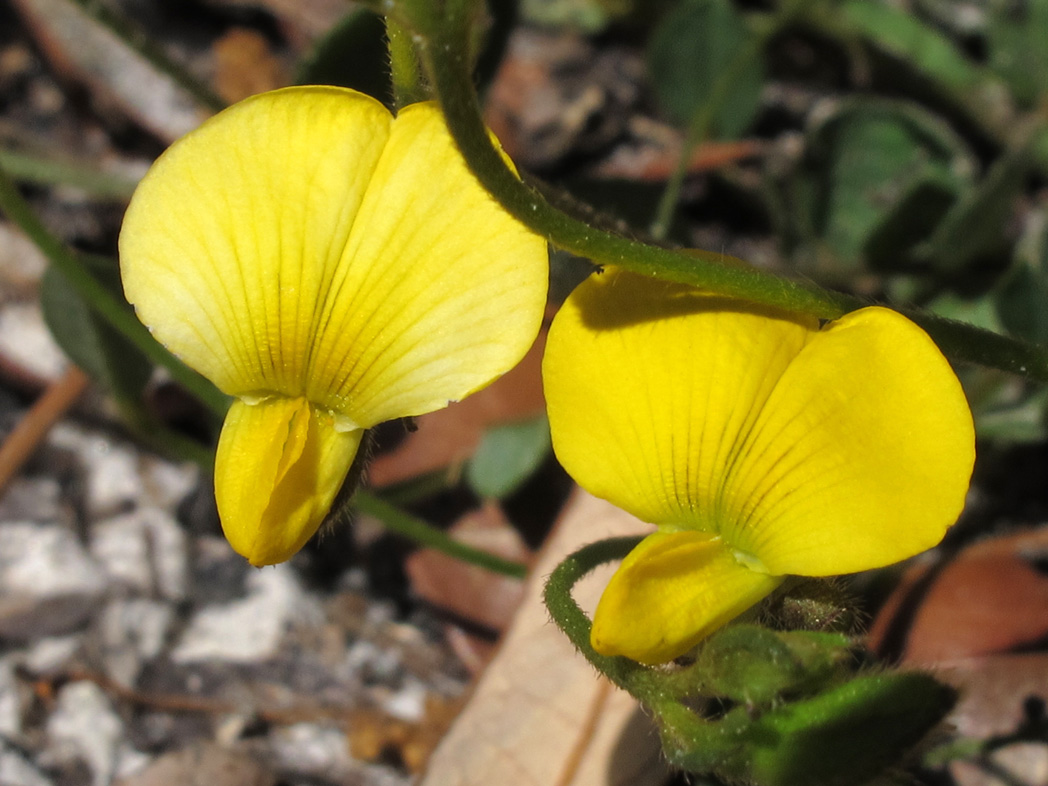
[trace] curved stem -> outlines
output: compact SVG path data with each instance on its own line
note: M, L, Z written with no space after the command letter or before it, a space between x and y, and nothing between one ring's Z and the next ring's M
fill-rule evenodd
M539 193L516 177L507 167L492 145L484 128L471 84L464 42L447 34L448 25L422 48L423 60L445 113L450 130L476 177L513 216L557 246L601 264L612 264L640 273L705 287L725 295L750 299L787 309L833 318L847 311L846 303L840 296L790 281L750 267L740 261L718 253L668 250L597 229L554 208Z
M422 61L446 116L450 130L475 176L515 218L559 247L600 264L616 265L634 272L689 284L723 295L832 320L850 311L870 304L859 298L825 290L812 284L782 278L720 253L664 249L590 226L553 207L539 193L514 175L494 148L481 118L469 70L468 43L474 0L446 0L441 24L416 26ZM994 367L1048 383L1048 348L1017 340L923 312L903 309L902 313L924 328L952 359ZM409 27L415 22L407 12L402 22Z
M589 572L604 563L622 559L643 539L635 536L606 539L583 547L564 559L554 570L547 580L543 597L552 619L590 663L618 686L632 692L638 673L646 670L634 661L621 657L599 655L590 644L591 622L572 597L573 586Z

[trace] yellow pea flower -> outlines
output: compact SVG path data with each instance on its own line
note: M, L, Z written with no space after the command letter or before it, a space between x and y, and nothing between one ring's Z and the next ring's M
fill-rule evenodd
M546 244L503 211L470 174L434 104L409 105L394 118L379 102L355 91L330 87L295 87L255 96L223 111L171 146L150 169L131 200L120 235L121 272L127 300L161 343L235 399L224 424L216 456L215 493L224 530L232 546L255 566L281 562L295 553L317 531L355 457L364 430L390 419L434 411L483 387L515 365L538 334L549 276Z
M937 544L962 510L974 462L974 429L966 398L946 359L923 331L898 313L879 307L864 308L820 327L818 320L711 295L680 285L610 270L579 285L555 318L548 339L543 371L554 449L562 464L584 488L658 527L625 558L604 592L594 615L591 642L596 651L652 664L671 660L772 592L788 575L827 576L879 567L904 559Z

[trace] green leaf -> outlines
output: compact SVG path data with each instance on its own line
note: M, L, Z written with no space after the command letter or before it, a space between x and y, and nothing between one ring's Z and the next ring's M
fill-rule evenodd
M868 782L886 768L898 763L944 716L955 703L956 692L925 674L914 672L865 673L810 698L784 702L767 712L754 714L746 705L735 706L715 721L706 720L682 707L662 706L656 718L661 724L664 749L672 764L695 773L712 774L728 783L747 783L756 786L850 786Z
M844 103L808 133L808 149L800 182L799 221L818 241L825 244L845 274L862 266L896 270L906 262L909 251L931 233L967 185L974 165L965 146L944 123L917 106L900 102L859 100Z
M1031 108L1036 105L1048 86L1048 0L1026 0L1022 2L1007 2L1000 0L986 4L988 14L986 35L990 67L1007 82L1018 101L1026 107Z
M1041 343L1048 342L1048 278L1045 273L1025 265L1019 265L1011 272L998 291L996 305L1001 320L1008 332L1014 336Z
M295 84L324 84L352 88L371 96L391 107L392 92L385 26L382 17L366 9L360 9L345 16L320 39L298 65L295 76Z
M720 631L703 644L694 668L695 673L707 690L714 695L745 704L749 707L770 707L787 695L807 694L822 688L846 674L842 667L851 657L849 640L843 635L803 631L777 632L754 625L737 624Z
M862 63L875 66L877 81L916 96L929 99L939 105L946 104L962 111L969 123L995 139L1004 139L1013 131L1015 108L1009 88L998 76L972 59L950 38L918 18L909 8L884 0L827 0L812 6L806 14L807 23L848 45L860 39L874 57Z
M1048 408L1048 390L1041 390L1028 394L1015 403L977 411L975 420L977 436L981 439L986 439L1017 444L1030 444L1042 442L1048 435L1048 424L1045 419Z
M534 473L549 453L551 446L548 420L544 414L533 419L496 427L487 432L476 452L466 467L465 477L472 489L481 497L498 499L509 495Z
M989 297L969 298L963 298L951 292L938 297L926 306L929 311L947 319L964 322L995 333L1003 332L1003 327L993 300Z
M986 87L988 75L967 58L952 41L905 10L874 0L847 0L840 5L840 11L849 23L880 50L892 55L953 92L957 93Z
M94 198L121 201L129 200L138 182L132 177L102 171L98 166L81 162L55 151L43 151L34 154L24 150L17 151L0 149L0 164L10 176L18 180L47 185L69 185L84 191Z
M805 702L788 703L763 717L753 725L746 736L751 742L753 776L756 782L773 786L849 784L863 783L899 760L913 747L945 716L956 700L956 692L926 674L907 672L861 676Z
M648 60L657 96L671 117L682 125L688 125L697 109L709 100L719 77L736 52L747 45L751 35L743 20L729 0L684 0L664 16L653 32L648 45ZM711 131L713 136L736 138L750 125L758 109L764 74L760 59L756 57L736 79L731 91L713 119Z
M1017 246L1012 265L996 290L995 297L996 312L1005 329L1013 336L1039 343L1048 343L1048 213L1044 209L1030 212L1026 229Z
M1014 217L1016 200L1024 188L1031 161L1029 151L1025 147L1009 152L999 159L975 188L966 192L945 215L933 234L918 251L918 255L939 271L955 273L968 267L974 262L999 255L1009 245L1005 227Z
M44 319L56 341L71 360L95 380L107 388L122 406L137 407L142 391L152 372L152 365L139 349L110 326L95 315L58 269L51 265L46 271L41 283L40 298Z

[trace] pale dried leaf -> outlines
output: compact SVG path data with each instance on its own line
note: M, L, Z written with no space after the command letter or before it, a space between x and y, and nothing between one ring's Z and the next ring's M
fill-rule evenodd
M631 697L598 676L550 619L540 598L545 578L562 558L583 545L601 538L646 532L647 525L605 502L578 491L563 513L526 584L524 601L496 656L479 681L469 703L435 753L421 786L487 786L492 783L519 786L640 786L665 782L668 771L660 756L656 734ZM589 576L576 587L575 597L583 608L591 612L610 574L610 566Z
M21 13L41 48L55 67L70 78L88 85L94 98L119 109L168 144L196 127L209 113L170 77L156 70L149 61L130 47L112 31L95 21L78 6L66 0L14 0L14 5Z
M959 703L947 720L959 736L984 740L1013 734L1041 712L1048 698L1048 654L1041 652L990 655L938 663L934 671L937 677L960 689ZM1048 747L1042 742L1028 742L1008 745L994 752L990 757L993 765L1015 777L1010 783L1041 784L1048 783ZM951 763L949 769L959 786L1004 786L1007 782L997 774L973 761L959 760Z

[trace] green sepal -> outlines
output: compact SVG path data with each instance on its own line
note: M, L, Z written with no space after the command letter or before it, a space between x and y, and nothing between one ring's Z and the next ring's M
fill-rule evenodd
M680 705L660 708L664 749L674 765L693 772L713 774L725 781L760 786L854 786L870 781L888 767L899 763L952 708L957 693L925 673L885 673L865 674L803 701L789 702L756 717L744 706L734 707L716 721L707 720Z
M705 692L751 708L769 708L784 697L810 694L846 676L846 665L854 660L849 639L839 634L802 631L777 632L754 625L739 624L725 629L712 637L703 645L693 669L701 678Z

